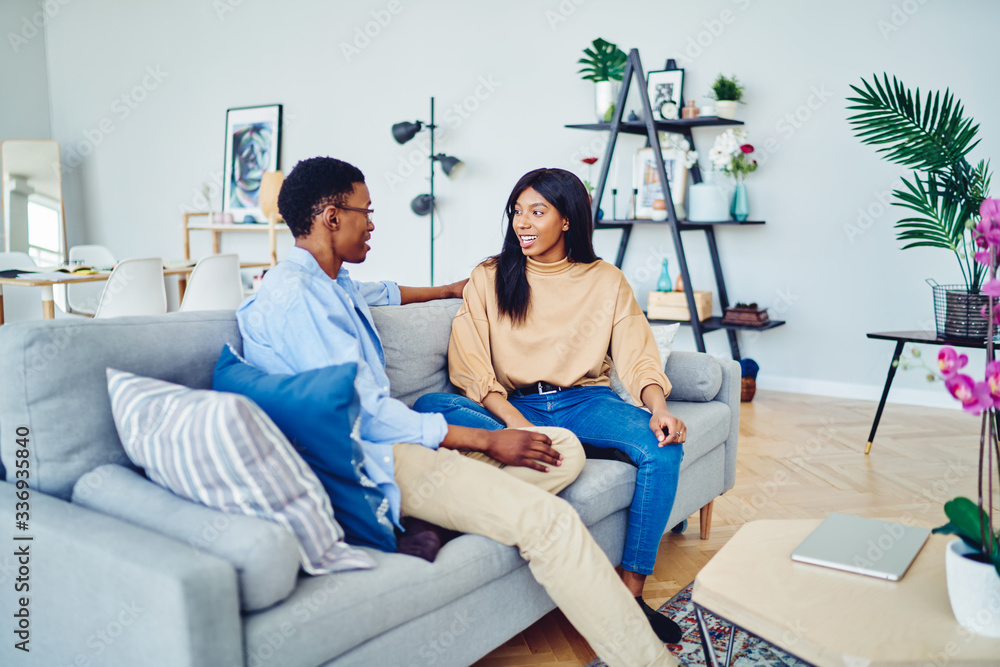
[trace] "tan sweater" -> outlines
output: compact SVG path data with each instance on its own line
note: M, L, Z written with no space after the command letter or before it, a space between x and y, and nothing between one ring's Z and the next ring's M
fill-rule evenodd
M506 397L508 392L541 381L560 386L610 386L608 355L614 361L621 380L638 406L642 389L651 384L659 385L667 395L672 385L664 374L652 331L620 269L601 260L589 264L571 263L568 259L549 265L527 258L527 275L531 290L531 301L525 323L515 327L508 318L499 315L494 285L495 267L482 264L474 269L464 291L464 302L454 320L448 356L451 381L471 399L481 403L487 394L494 391Z

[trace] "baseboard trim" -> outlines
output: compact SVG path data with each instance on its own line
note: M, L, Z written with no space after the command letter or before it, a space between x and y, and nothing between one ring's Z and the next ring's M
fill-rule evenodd
M882 386L874 386L861 384L761 375L757 378L757 387L761 389L804 394L878 402L882 391ZM937 384L933 390L920 390L892 387L887 398L888 403L961 410L961 404L952 397L941 384Z

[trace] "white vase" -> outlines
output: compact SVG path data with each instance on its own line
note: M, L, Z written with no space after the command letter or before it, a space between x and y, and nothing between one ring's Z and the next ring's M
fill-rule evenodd
M617 101L620 81L600 81L595 83L595 113L598 122L605 122L609 120L608 115L609 109L613 108Z
M736 117L736 113L738 102L725 100L718 100L715 104L717 117L734 120Z
M958 538L947 544L945 561L948 592L953 613L961 626L975 633L991 637L1000 638L1000 576L992 564L965 559L964 555L975 551Z
M730 215L731 194L728 187L716 182L714 170L703 170L703 183L691 185L689 193L689 212L688 221L693 222L720 222L729 220Z

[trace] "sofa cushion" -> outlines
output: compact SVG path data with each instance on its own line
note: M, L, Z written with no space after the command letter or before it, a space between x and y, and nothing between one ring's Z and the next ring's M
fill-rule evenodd
M359 418L360 404L353 384L357 368L355 364L327 367L295 375L269 375L248 364L227 345L217 364L213 381L213 389L247 396L271 418L314 472L330 498L337 521L343 529L348 543L394 552L397 548L394 528L388 516L389 503L383 492L367 475L364 468L364 454L360 444L351 434Z
M241 607L245 612L264 609L288 597L295 588L299 570L299 546L294 536L278 524L252 516L226 514L179 497L150 481L131 469L116 465L105 465L82 476L74 487L72 500L76 504L148 529L229 561L236 570L239 582Z
M462 299L450 299L398 306L371 307L372 316L382 342L386 359L386 372L390 381L391 395L411 407L418 398L427 393L447 392L457 393L449 379L447 359L447 353L453 319L462 303Z
M343 532L334 519L330 501L317 478L270 419L248 398L227 393L193 389L108 368L108 390L121 441L133 462L145 469L150 479L180 496L229 513L245 514L275 521L297 536L303 570L313 575L374 566L372 558L342 542Z
M382 633L442 607L517 569L527 566L517 549L477 535L463 535L444 546L433 563L405 555L370 552L379 563L376 569L343 576L334 575L303 579L285 604L246 616L245 633L248 657L269 646L268 637L281 628L292 627L296 631L284 635L286 664L292 666L321 664ZM559 494L571 503L589 527L589 518L606 516L629 507L635 484L635 469L625 464L605 461L587 461L578 481ZM583 482L580 492L572 491Z
M661 361L661 368L666 366L672 351L672 345L680 326L679 322L671 325L656 325L651 327ZM611 365L610 382L611 389L621 398L628 403L641 404L633 401L628 391L623 384L613 362L609 357Z
M32 488L68 500L75 482L82 474L108 462L131 466L119 441L107 396L107 366L196 388L210 388L214 364L223 345L229 342L241 351L242 342L233 312L210 311L156 316L111 318L102 320L50 320L0 325L0 425L28 425L32 444L29 456ZM13 428L0 428L0 455L9 471L14 462Z
M722 385L722 369L718 361L713 357L689 351L675 351L670 356L665 368L665 373L671 381L672 389L667 401L710 402L717 396Z

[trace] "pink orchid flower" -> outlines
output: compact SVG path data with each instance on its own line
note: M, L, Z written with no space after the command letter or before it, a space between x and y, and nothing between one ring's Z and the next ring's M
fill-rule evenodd
M1000 361L991 361L986 366L986 380L994 406L1000 405Z
M946 387L951 394L962 403L963 410L977 415L993 406L993 401L990 395L990 386L985 382L976 383L970 376L962 374L955 374L945 380Z
M946 378L950 377L957 373L960 369L966 366L968 362L968 356L964 354L959 355L955 349L950 346L943 346L938 354L938 364L943 376Z
M981 292L995 299L1000 298L1000 279L992 279L983 284Z

